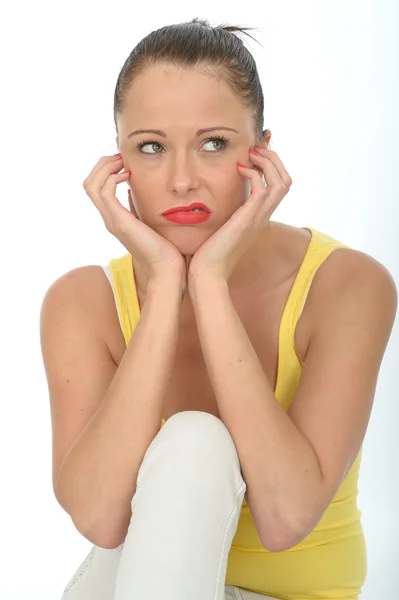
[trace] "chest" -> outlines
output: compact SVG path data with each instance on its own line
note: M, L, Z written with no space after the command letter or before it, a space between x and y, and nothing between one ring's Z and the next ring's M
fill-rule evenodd
M220 417L215 396L207 370L200 343L197 329L194 325L192 331L188 332L182 331L179 337L173 370L168 389L166 393L163 416L165 420L177 412L185 410L198 410L205 411ZM235 308L257 355L272 389L276 389L278 374L279 340L280 325L286 303L293 281L289 280L275 294L266 296L253 294L246 296L246 300L232 297ZM295 346L298 356L304 361L306 357L311 328L311 311L304 309L295 331Z
M189 322L185 321L180 329L173 368L165 394L164 407L162 415L165 420L178 412L189 410L196 410L208 412L220 418L216 398L210 380L199 340L197 327L194 319ZM231 295L233 304L260 361L264 372L273 390L275 390L278 375L279 335L281 321L288 297L295 278L289 278L270 294L255 289L250 293ZM312 315L311 302L306 302L300 318L297 324L294 338L296 351L301 360L305 361L312 325ZM120 327L115 326L109 334L109 345L115 362L118 366L125 350L125 344Z

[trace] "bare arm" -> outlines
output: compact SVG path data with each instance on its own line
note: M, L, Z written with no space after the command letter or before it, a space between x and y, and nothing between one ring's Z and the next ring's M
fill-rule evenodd
M181 291L180 280L149 281L146 299L140 319L103 402L68 452L60 469L56 483L57 495L61 505L67 510L79 531L92 542L103 547L117 547L125 538L131 516L131 501L136 489L137 474L147 449L160 427L165 391L171 375L177 343L181 302Z

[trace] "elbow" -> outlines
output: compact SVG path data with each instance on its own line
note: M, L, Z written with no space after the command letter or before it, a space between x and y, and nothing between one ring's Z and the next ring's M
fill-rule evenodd
M123 541L115 535L110 535L109 532L105 532L98 527L89 526L91 527L83 527L77 523L73 520L74 524L76 528L83 537L96 546L101 548L108 549L114 549L119 547Z
M287 524L280 524L276 526L276 523L274 527L262 528L259 533L259 536L262 544L265 549L271 552L282 552L291 549L300 543L304 537L299 535L297 531L293 531Z
M130 524L132 513L130 509L129 511L112 520L108 519L107 522L103 521L96 524L92 523L88 526L80 528L77 527L84 537L97 546L106 549L115 549L124 543Z
M272 538L269 537L261 539L263 547L267 550L271 552L283 552L292 548L296 546L300 542L296 539L291 537L279 538Z
M284 535L263 535L260 537L263 547L267 550L271 552L283 552L292 548L296 546L301 540L296 536L291 535L287 533Z
M263 547L270 552L282 552L291 548L296 544L289 541L288 537L281 537L283 536L276 537L269 534L260 536L261 542Z
M299 526L295 529L291 526L286 524L272 530L266 531L262 530L262 536L260 536L261 541L264 548L272 552L281 552L292 549L299 544L312 533L316 525L313 522L312 526L309 522L306 526Z

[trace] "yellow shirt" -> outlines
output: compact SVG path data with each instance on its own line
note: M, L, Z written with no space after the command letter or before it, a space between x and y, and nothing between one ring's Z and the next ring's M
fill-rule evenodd
M244 498L236 532L229 552L225 584L241 587L250 591L287 600L357 600L367 575L367 559L365 539L361 521L362 514L357 505L358 481L362 448L336 495L313 532L297 546L282 552L270 552L262 546L251 514ZM294 341L295 326L298 321L313 278L318 268L336 248L349 247L327 235L311 228L303 227L311 232L312 237L306 254L291 290L281 319L279 337L278 377L275 393L277 401L287 410L294 395L301 376L303 364L295 352ZM130 253L119 258L110 260L108 274L113 289L122 331L127 346L140 316L139 305L134 280L132 258ZM166 422L162 418L161 427Z

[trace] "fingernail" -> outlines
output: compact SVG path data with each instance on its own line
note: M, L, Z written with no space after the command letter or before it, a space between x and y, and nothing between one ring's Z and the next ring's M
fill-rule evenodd
M254 155L259 157L261 155L259 154L253 150L251 148L249 152L253 154Z
M246 165L240 164L242 163L237 162L236 164L241 167L246 168L247 168Z
M123 170L121 174L129 173L130 175L131 171L132 170Z

